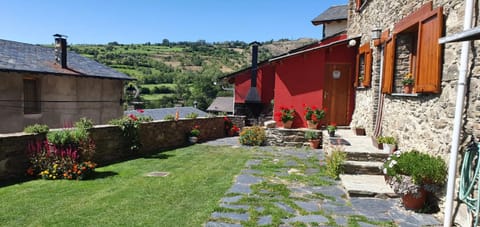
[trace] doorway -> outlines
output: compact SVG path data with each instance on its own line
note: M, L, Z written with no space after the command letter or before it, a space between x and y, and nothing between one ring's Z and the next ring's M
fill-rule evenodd
M340 126L345 126L349 125L350 121L351 110L350 106L351 98L353 87L351 71L351 64L326 64L325 85L324 90L323 101L324 105L327 109L325 117L325 123L329 124L333 122Z

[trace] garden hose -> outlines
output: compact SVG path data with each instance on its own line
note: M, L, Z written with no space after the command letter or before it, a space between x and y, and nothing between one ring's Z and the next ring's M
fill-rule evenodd
M479 174L480 166L478 162L479 160L479 153L480 145L475 146L474 145L467 147L463 161L461 171L459 191L459 199L465 203L468 209L474 216L475 222L474 226L477 226L478 222L480 206L480 201L478 197L480 192L480 188L476 187L477 192L473 193L475 186L479 180Z

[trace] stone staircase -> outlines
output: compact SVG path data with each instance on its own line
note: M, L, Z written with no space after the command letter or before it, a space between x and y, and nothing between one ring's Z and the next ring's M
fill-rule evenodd
M342 183L350 197L358 197L362 196L375 197L398 197L389 186L385 182L382 170L384 160L388 157L388 154L374 147L369 136L356 136L352 130L348 129L337 129L335 137L329 137L327 132L323 132L323 149L327 154L338 148L347 154L347 159L343 164L344 170L344 174L340 175Z

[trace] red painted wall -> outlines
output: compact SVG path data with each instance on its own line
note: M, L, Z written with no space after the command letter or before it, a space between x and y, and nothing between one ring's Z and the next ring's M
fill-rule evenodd
M261 103L270 103L274 96L275 78L275 65L268 63L259 66L257 73L257 91L261 98ZM249 89L251 85L251 70L246 71L239 74L235 77L235 103L245 103L245 99Z
M321 49L311 52L287 58L279 61L277 67L275 81L275 99L274 112L278 112L281 106L294 107L296 111L297 115L294 120L293 127L304 127L306 124L303 119L303 115L304 109L303 104L310 105L315 105L322 108L322 98L318 98L323 96L323 75L325 70L324 66L325 58L324 50Z
M323 94L325 67L326 63L351 63L350 72L353 76L355 63L356 48L348 48L345 42L340 44L315 50L279 60L276 67L274 96L275 101L274 112L280 111L280 106L294 107L298 116L294 119L293 128L306 127L306 122L304 118L304 105L312 106L323 107ZM354 92L352 89L350 105L349 107L350 111L349 121L350 121L354 106ZM277 120L279 127L282 123Z

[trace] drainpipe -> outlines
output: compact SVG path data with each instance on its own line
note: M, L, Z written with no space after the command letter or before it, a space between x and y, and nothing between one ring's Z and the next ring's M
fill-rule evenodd
M462 122L462 115L464 107L464 97L466 93L465 89L466 79L470 41L463 41L462 44L459 74L459 77L457 87L457 93L455 114L453 131L452 136L452 144L450 154L448 173L448 177L445 212L444 227L448 227L452 225L452 213L455 188L455 184L457 165L457 158L459 145L460 133ZM470 29L472 25L473 4L473 0L467 0L465 4L464 30Z

